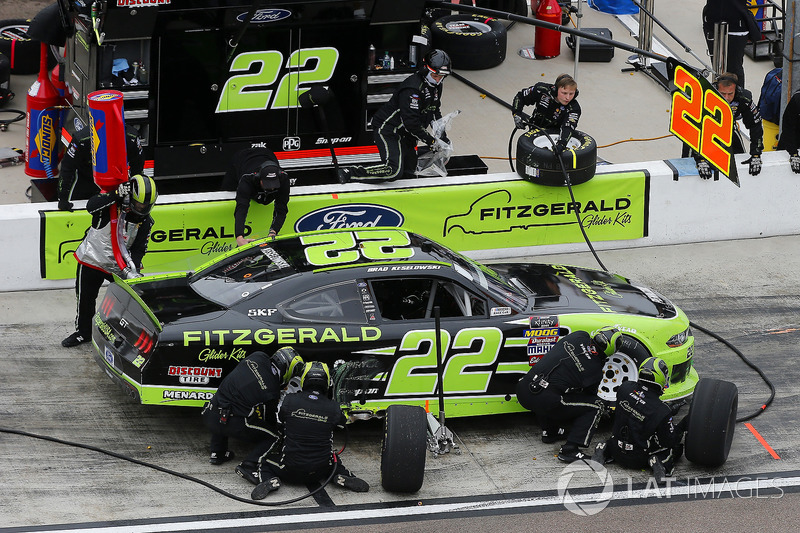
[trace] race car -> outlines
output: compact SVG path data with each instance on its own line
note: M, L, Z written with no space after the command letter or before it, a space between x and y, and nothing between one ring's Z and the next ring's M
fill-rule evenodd
M114 281L109 287L93 321L92 339L97 362L141 404L201 406L212 397L221 380L245 357L258 349L270 354L282 346L292 345L306 360L325 361L333 370L333 394L352 420L384 416L391 405L427 407L438 400L440 377L448 418L523 411L514 396L515 384L561 337L575 330L591 331L610 324L624 332L623 350L609 358L599 395L612 402L622 381L636 378L638 365L645 357L658 356L669 364L673 378L664 398L672 401L691 394L699 378L692 365L694 341L686 314L657 292L605 271L553 264L504 263L485 266L428 238L399 228L359 228L310 232L263 239L225 254L193 271Z

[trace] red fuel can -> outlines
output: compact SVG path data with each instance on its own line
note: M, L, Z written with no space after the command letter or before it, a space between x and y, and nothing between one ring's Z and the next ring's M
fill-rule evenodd
M25 173L30 176L41 178L48 177L54 177L58 172L58 140L60 136L60 109L55 109L63 103L63 99L49 78L46 64L47 52L46 44L41 43L41 60L40 71L37 79L28 90L27 99L26 132L26 141L27 155L25 165Z
M128 180L128 169L123 102L123 93L113 90L94 91L88 95L92 141L93 174L95 183L103 190L108 191L115 190L117 186Z
M534 53L536 58L543 59L556 57L560 54L561 38L561 32L537 26L535 29ZM556 0L540 0L537 8L535 12L535 19L560 25L562 18L562 9Z

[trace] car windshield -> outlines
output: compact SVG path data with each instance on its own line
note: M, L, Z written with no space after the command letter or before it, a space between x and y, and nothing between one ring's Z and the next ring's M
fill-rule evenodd
M489 267L431 241L426 241L426 246L430 243L432 256L440 256L442 260L453 264L454 269L461 275L484 289L497 300L508 304L518 312L524 312L527 305L527 297L502 276Z

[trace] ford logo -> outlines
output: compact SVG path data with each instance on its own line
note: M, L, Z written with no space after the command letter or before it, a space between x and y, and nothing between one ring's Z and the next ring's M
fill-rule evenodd
M292 12L285 9L272 8L268 9L260 9L252 16L251 23L255 24L273 22L279 21L288 18L292 15ZM248 12L243 12L235 18L239 22L245 22L248 16Z
M385 206L369 204L347 204L322 208L305 215L298 220L295 225L296 232L330 229L341 229L382 226L387 227L401 227L404 221L403 215L396 210Z

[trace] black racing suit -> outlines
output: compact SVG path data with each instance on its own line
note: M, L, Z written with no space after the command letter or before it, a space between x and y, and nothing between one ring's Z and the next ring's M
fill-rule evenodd
M283 445L279 464L267 463L263 465L267 472L262 473L262 479L274 476L291 482L306 483L326 480L333 467L333 428L343 428L346 420L340 406L337 402L318 392L306 390L286 395L281 405L278 417L283 424ZM353 476L337 458L336 473L348 476Z
M673 424L672 410L660 399L661 389L645 382L626 381L618 388L612 435L606 443L605 456L612 458L621 465L633 468L649 468L650 456L657 456L661 461L667 475L671 475L676 461L683 453L682 440L686 424L686 418L677 425Z
M543 430L555 435L560 428L571 422L571 426L567 434L567 444L582 447L588 446L603 413L602 401L597 397L597 388L601 380L605 359L597 350L588 333L583 331L576 331L560 339L553 347L517 384L516 393L519 403L525 408L534 412Z
M279 172L280 187L275 191L268 192L261 188L258 171L263 163L269 159L278 164L278 160L271 150L264 148L249 148L237 152L233 157L232 163L223 180L222 186L223 190L236 191L235 201L236 205L234 213L235 225L234 235L239 236L246 236L246 222L250 201L254 200L264 206L274 202L272 222L269 229L279 233L285 221L288 211L288 204L290 196L290 178L284 171Z
M413 175L416 170L417 162L416 146L419 141L428 146L432 146L436 140L426 129L433 120L442 118L440 109L443 84L433 85L426 81L426 74L421 70L403 81L393 94L390 100L375 113L372 120L374 139L380 153L382 164L366 167L355 166L351 168L353 177L357 179L378 179L385 180L402 178L404 174ZM444 134L442 141L449 142Z
M202 415L205 425L211 432L210 452L223 456L228 449L228 437L256 443L247 457L242 461L242 465L251 471L260 469L268 454L272 451L279 439L276 415L282 387L281 379L267 354L257 350L238 363L234 370L224 378L211 401L206 403Z
M788 151L790 155L797 155L800 147L800 92L796 92L790 99L784 111L781 124L781 130L779 140L777 146L777 150L784 150Z
M576 90L575 97L566 105L561 104L557 99L557 90L554 84L543 82L539 82L533 86L520 90L514 98L512 105L512 114L517 115L521 113L526 105L534 105L535 109L531 118L534 126L541 129L560 129L559 140L565 145L576 129L581 113L581 108L577 101L578 91Z
M85 127L73 134L72 139L61 162L59 179L58 196L59 202L58 206L60 210L72 210L72 200L87 199L101 191L94 181L91 146L91 128ZM126 149L130 176L142 174L144 163L143 150L137 130L131 126L126 126Z
M761 31L756 22L754 16L747 6L747 0L707 0L702 12L702 20L703 32L705 36L709 54L713 54L714 36L714 26L716 22L728 22L728 45L725 57L727 71L736 74L738 78L737 84L741 87L745 88L745 75L743 65L744 51L749 38L754 42L761 40Z

